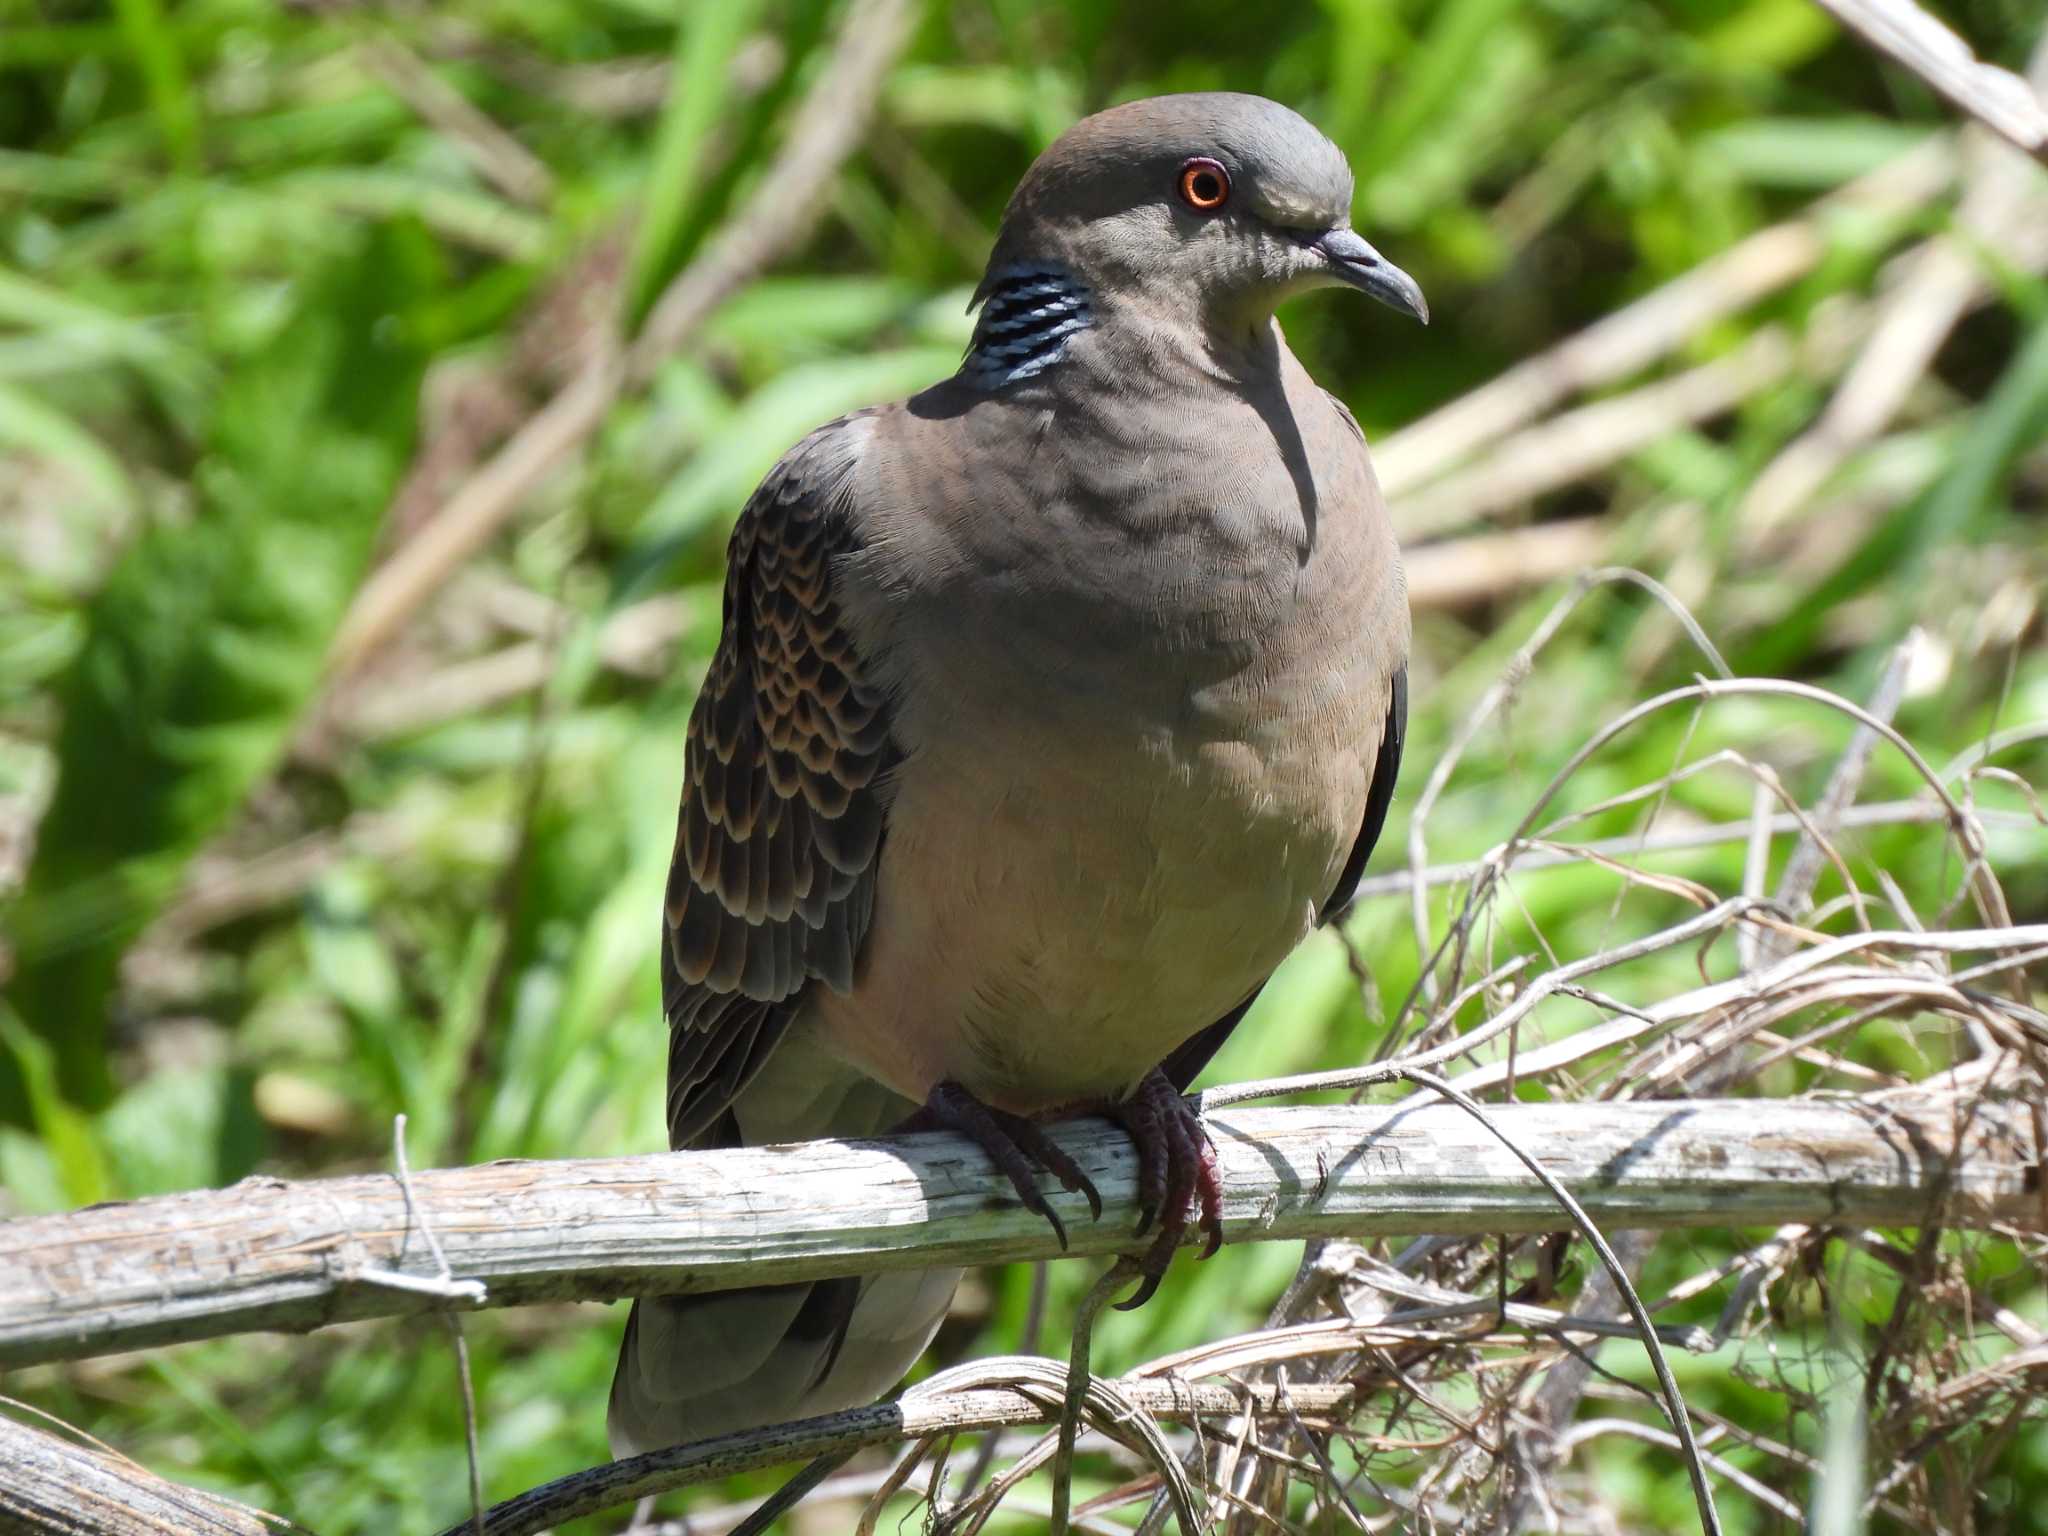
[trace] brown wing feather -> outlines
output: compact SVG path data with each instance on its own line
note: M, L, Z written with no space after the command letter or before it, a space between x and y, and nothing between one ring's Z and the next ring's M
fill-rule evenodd
M663 992L670 1033L668 1112L672 1145L687 1146L716 1123L785 1033L805 988L817 981L847 991L869 922L886 809L886 775L896 759L883 693L868 680L832 589L834 562L856 546L849 485L860 436L858 414L821 428L785 456L746 504L730 542L722 637L689 723L682 804L664 911Z

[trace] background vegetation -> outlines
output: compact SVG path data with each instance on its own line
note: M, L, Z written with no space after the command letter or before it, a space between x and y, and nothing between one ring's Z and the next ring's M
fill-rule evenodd
M0 1214L235 1181L243 1175L388 1167L392 1115L409 1115L413 1166L645 1150L662 1144L654 911L672 835L685 715L716 634L724 531L753 481L810 425L949 373L969 332L964 307L1007 192L1034 154L1080 113L1131 96L1202 87L1263 91L1305 111L1358 168L1357 223L1431 295L1432 329L1332 296L1284 316L1293 345L1378 440L1415 557L1417 652L1409 765L1379 868L1400 857L1403 818L1448 736L1575 571L1615 559L1671 584L1741 670L1813 679L1861 699L1910 625L1926 629L1899 720L1936 761L2048 714L2048 285L2048 175L1954 130L1954 113L1801 0L1328 0L1318 5L927 0L854 153L799 222L809 230L604 408L587 440L522 480L515 517L376 647L326 660L370 569L414 540L489 455L636 325L757 188L836 33L827 0L619 0L281 5L264 0L0 0L0 870L9 994L0 1012ZM339 1532L425 1531L467 1509L460 1396L439 1329L377 1324L22 1372L6 1388L177 1476ZM1594 597L1569 619L1514 708L1475 742L1431 824L1433 858L1473 857L1495 843L1591 726L1702 665L1659 608L1625 592ZM1809 220L1810 259L1594 386L1549 438L1489 433L1447 463L1403 427L1862 176L1898 190ZM498 1498L603 1455L602 1410L623 1309L562 1307L471 1319L486 1490ZM1300 955L1214 1070L1212 1081L1361 1060L1419 968L1404 902L1379 900L1352 919L1365 988L1328 937ZM1840 723L1751 700L1637 732L1575 786L1585 803L1734 741L1810 794L1847 737ZM1101 1330L1104 1369L1257 1323L1292 1271L1294 1252L1266 1244L1177 1269L1156 1303ZM1930 239L1946 235L1976 296L1878 385L1876 420L1823 415ZM2048 1438L2035 1419L1978 1464L1964 1525L2044 1529ZM1614 1441L1594 1461L1598 1492L1626 1528L1689 1522L1683 1473L1655 1446ZM1579 869L1522 885L1519 942L1570 942L1610 919L1609 888ZM991 1272L966 1286L937 1357L1015 1348L1026 1276ZM2043 27L2041 0L1957 0L1947 14L1986 58L2023 70ZM1924 911L1954 888L1935 833L1908 826L1858 836ZM2048 840L2015 824L1992 848L2017 918L2048 915ZM1689 1365L1687 1390L1736 1418L1757 1407L1734 1351ZM1703 822L1748 814L1746 781L1703 775L1676 795ZM1896 1283L1845 1268L1828 1302L1878 1320ZM1729 889L1743 866L1734 844L1668 866ZM2033 738L1997 758L2023 780L2048 781L2048 746ZM1879 1062L1934 1050L1902 1025L1868 1042ZM1801 480L1782 456L1821 420L1819 471ZM1083 1279L1056 1270L1054 1323ZM1881 761L1873 795L1915 788ZM2024 1286L2020 1254L1978 1256Z

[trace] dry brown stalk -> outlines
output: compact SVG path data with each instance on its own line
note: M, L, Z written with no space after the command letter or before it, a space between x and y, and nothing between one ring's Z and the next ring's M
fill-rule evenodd
M545 163L435 72L421 57L388 30L379 30L358 44L358 53L366 66L426 121L444 133L485 177L507 196L523 204L544 205L552 199L556 181Z
M1994 251L2019 270L2037 272L2048 265L2048 197L2041 194L2039 174L1992 133L1973 129L1964 138L1964 190L1951 232L1917 245L1896 263L1889 288L1877 301L1865 341L1819 419L1774 459L1749 487L1738 514L1748 539L1760 542L1798 511L1856 449L1874 439L1899 413L1934 361L1935 354L1961 317L1986 294L1980 249ZM2035 80L2048 82L2048 38L2043 38L2029 71Z
M1822 198L1803 216L1758 232L1698 267L1374 445L1375 465L1389 496L1397 500L1453 468L1477 451L1551 412L1574 395L1622 381L1677 350L1718 321L1795 282L1820 263L1828 250L1827 223L1845 212L1894 216L1930 203L1948 187L1954 174L1954 147L1938 137Z
M1825 9L1864 40L1914 72L1949 101L2041 161L2048 164L2048 107L2022 77L1977 59L1966 41L1912 0L1816 0Z
M828 200L818 195L859 141L887 70L907 36L911 8L906 0L859 0L848 9L830 60L792 121L784 152L770 167L742 210L667 287L632 344L607 351L589 362L484 465L459 488L431 521L370 575L338 629L329 654L329 675L343 679L397 632L504 524L541 480L588 439L623 393L644 384L659 364L694 334L718 303L808 233Z
M652 1495L786 1462L919 1438L1054 1422L1060 1411L1067 1372L1061 1362L1027 1357L1000 1357L934 1376L888 1403L642 1455L560 1479L492 1508L485 1521L486 1536L529 1536L565 1521ZM1158 1436L1157 1420L1225 1418L1246 1412L1270 1420L1284 1415L1277 1389L1181 1381L1162 1382L1128 1376L1096 1381L1089 1412L1097 1428L1114 1435ZM1349 1385L1320 1385L1288 1394L1296 1411L1317 1415L1341 1412L1355 1397ZM460 1536L464 1525L445 1534Z
M1410 605L1414 610L1453 609L1508 597L1528 588L1545 586L1601 564L1614 535L1604 518L1585 517L1485 533L1419 546L1403 553Z
M1758 332L1734 352L1686 371L1557 415L1504 439L1466 468L1395 497L1394 522L1404 540L1433 537L1512 508L1527 506L1543 495L1583 480L1682 427L1720 416L1788 376L1798 361L1797 349L1782 330L1773 326Z
M278 1536L279 1531L295 1529L278 1518L229 1500L166 1481L104 1445L60 1436L0 1414L0 1530L37 1536Z

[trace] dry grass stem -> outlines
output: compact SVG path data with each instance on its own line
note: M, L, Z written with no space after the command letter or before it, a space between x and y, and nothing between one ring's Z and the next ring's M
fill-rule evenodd
M1968 43L1941 21L1911 0L1816 0L1819 4L1867 42L1909 69L1949 101L2041 161L2048 164L2048 106L2023 77L1977 60Z
M827 200L820 194L859 140L888 68L907 36L912 8L903 0L858 0L845 16L837 48L790 125L785 154L767 170L744 208L667 287L633 342L600 351L441 507L440 511L366 580L335 635L328 662L332 676L344 679L395 634L505 523L543 478L592 436L622 392L645 383L660 361L691 338L718 303L810 230Z

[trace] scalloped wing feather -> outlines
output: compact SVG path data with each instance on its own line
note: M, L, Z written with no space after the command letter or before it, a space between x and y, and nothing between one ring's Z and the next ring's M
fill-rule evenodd
M873 887L885 824L887 775L897 758L883 692L869 679L831 586L835 561L857 546L850 482L864 433L854 425L875 413L863 411L820 428L786 455L747 502L730 541L721 640L689 722L682 802L664 912L663 991L670 1032L668 1111L672 1146L688 1146L715 1124L787 1030L805 988L816 982L849 991L873 907Z

